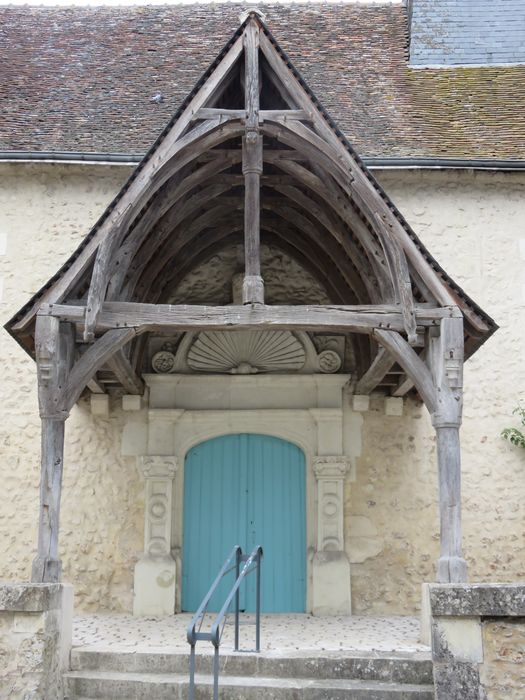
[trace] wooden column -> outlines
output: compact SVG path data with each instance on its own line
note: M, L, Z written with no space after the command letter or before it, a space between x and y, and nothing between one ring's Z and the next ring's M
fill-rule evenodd
M243 285L243 304L264 304L264 285L260 269L260 179L263 168L263 139L259 132L259 30L256 22L250 22L247 27L244 40L245 62L245 99L246 119L242 153L242 169L245 180L244 236L245 242L245 275Z
M462 414L462 384L464 353L463 318L458 309L453 317L442 318L439 327L429 329L428 367L399 333L380 329L374 331L374 335L379 342L403 368L419 392L429 411L436 434L437 455L439 478L440 522L440 555L437 568L437 580L443 583L459 583L467 581L467 566L462 554L461 539L461 469L459 432Z
M439 336L431 338L430 345L429 361L436 388L437 405L432 415L432 422L436 432L436 439L439 479L440 535L440 556L437 569L437 581L444 583L459 583L467 581L467 565L462 553L461 532L461 484L460 429L462 414L462 383L464 353L463 318L449 318L441 320Z
M64 444L64 435L65 421L68 415L65 405L65 388L69 371L73 361L74 341L74 325L67 323L61 323L57 318L37 315L35 339L38 380L39 407L41 419L41 470L38 545L37 556L32 564L32 582L58 582L61 577L61 562L58 556L58 539Z

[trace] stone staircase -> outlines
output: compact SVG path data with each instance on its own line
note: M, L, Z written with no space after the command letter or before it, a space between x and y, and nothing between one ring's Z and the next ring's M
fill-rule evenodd
M221 653L220 699L226 700L434 700L432 665L429 655L422 653L376 653L332 652L287 652L281 654ZM86 649L74 649L71 658L71 671L64 676L66 697L70 700L118 700L165 700L186 699L188 695L188 654L176 653L90 651ZM196 700L207 700L213 698L213 679L211 673L212 655L201 655L197 657Z

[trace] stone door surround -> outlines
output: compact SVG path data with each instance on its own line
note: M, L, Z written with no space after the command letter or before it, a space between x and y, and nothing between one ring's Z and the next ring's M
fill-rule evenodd
M145 482L145 550L135 568L134 593L134 613L138 615L171 614L180 608L183 505L184 465L185 456L192 447L210 438L233 433L251 433L272 435L296 444L305 454L307 472L306 487L307 539L307 610L316 614L345 614L351 613L350 563L344 551L343 484L349 470L349 459L343 452L343 388L349 379L349 375L262 375L252 376L155 374L144 376L149 392L149 407L145 414L146 430L140 446L131 430L125 431L123 448L130 454L132 441Z

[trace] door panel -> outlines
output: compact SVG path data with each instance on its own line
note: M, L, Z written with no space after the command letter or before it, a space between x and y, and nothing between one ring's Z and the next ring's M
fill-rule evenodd
M305 462L303 452L294 445L274 437L250 434L237 434L216 438L200 444L188 453L185 466L183 570L182 610L193 611L197 608L227 555L235 544L240 544L246 553L259 544L263 545L262 582L262 609L266 612L305 612L306 571ZM241 608L251 611L255 610L255 575L250 575L241 597ZM233 582L233 574L224 581L209 610L218 610Z

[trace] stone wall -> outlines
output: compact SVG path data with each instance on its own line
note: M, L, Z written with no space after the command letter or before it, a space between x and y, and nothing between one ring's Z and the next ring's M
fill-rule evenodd
M502 428L513 423L511 412L523 391L525 372L520 354L525 342L524 295L523 221L525 217L525 173L379 171L380 180L423 241L444 268L502 327L466 365L463 440L463 488L465 553L473 581L517 580L525 575L522 537L525 503L524 454L498 437ZM347 551L352 561L352 593L355 613L396 614L415 612L419 607L421 582L432 580L438 552L437 481L433 433L426 410L414 400L405 401L403 417L385 415L384 399L372 398L370 410L363 414L362 451L356 465L356 481L346 484L345 510ZM75 407L66 426L66 449L60 548L66 577L75 586L77 610L131 611L133 568L143 548L143 485L134 458L121 456L120 444L124 415L115 399L108 418L91 416L86 401ZM0 277L3 281L0 321L5 322L64 262L130 173L125 166L22 164L0 165ZM0 508L0 579L28 579L35 550L39 475L39 428L34 364L12 339L0 332L0 358L4 371L0 427L0 480L9 495Z
M71 587L57 584L0 584L0 699L21 700L61 700L63 696L61 674L69 665L69 653L71 644L72 626L73 596Z
M511 585L499 584L459 585L452 584L424 586L424 598L429 608L423 615L429 615L436 695L436 700L522 700L525 684L525 586L518 584ZM423 619L424 629L427 620Z

